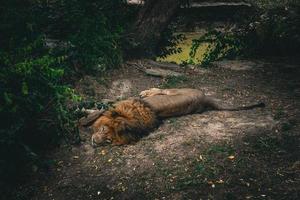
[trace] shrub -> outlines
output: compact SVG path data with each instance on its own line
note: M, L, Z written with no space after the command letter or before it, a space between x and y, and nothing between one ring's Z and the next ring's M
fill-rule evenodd
M208 46L203 58L200 62L201 66L205 67L207 66L212 62L221 58L231 58L240 54L242 48L242 44L240 40L234 37L233 33L225 32L225 33L220 31L212 30L200 37L199 39L193 40L192 46L190 52L190 59L188 62L193 64L197 50L201 44L206 43L208 44Z
M177 21L173 21L162 33L160 40L157 45L155 53L157 57L165 58L170 55L183 52L182 51L182 49L177 47L178 43L179 43L185 39L184 35L182 34L175 34L175 33L178 23Z
M294 55L299 52L300 36L300 28L298 24L300 23L300 4L292 7L288 6L284 7L266 8L258 11L258 14L250 21L247 24L243 30L244 39L247 45L252 48L252 53L256 51L261 54L266 55Z
M92 0L87 1L79 0L60 0L44 6L43 9L48 10L52 17L48 21L49 26L48 27L47 34L52 38L69 42L68 49L71 60L80 66L80 70L84 70L89 73L96 71L103 71L110 68L118 66L122 60L120 43L123 30L123 26L126 22L122 15L122 0L100 0L102 1Z
M231 58L239 56L273 56L277 55L290 56L299 54L300 38L300 28L298 24L300 23L300 4L298 3L293 4L287 3L283 4L265 1L267 2L260 1L254 4L255 12L247 19L245 19L243 23L231 29L220 31L213 30L198 39L194 41L190 53L192 59L199 46L203 43L208 43L209 47L201 62L202 66L207 66L209 63L222 58Z
M0 116L1 123L0 130L0 186L3 190L2 183L7 180L12 181L21 176L32 161L40 161L40 156L43 151L58 143L59 139L77 138L78 136L74 123L75 119L72 113L68 108L67 102L81 99L70 89L74 74L78 77L81 73L95 73L95 71L103 71L118 65L122 59L120 43L123 20L119 12L122 8L122 0L91 0L87 1L81 0L52 0L48 1L26 0L12 0L1 3L0 8Z
M1 65L0 72L0 118L1 122L0 133L0 140L1 156L0 161L1 165L0 170L0 175L8 175L7 170L15 172L16 165L15 161L24 161L29 160L32 156L57 142L60 136L67 131L70 131L73 124L64 103L69 99L76 98L71 88L62 83L62 78L64 74L64 70L60 65L64 58L50 56L47 51L43 49L43 44L41 38L37 40L23 47L16 49L8 54L2 51L0 53L0 61Z

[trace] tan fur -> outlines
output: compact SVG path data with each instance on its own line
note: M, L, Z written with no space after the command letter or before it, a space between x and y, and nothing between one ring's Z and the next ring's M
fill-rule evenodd
M142 99L151 106L152 110L156 113L158 117L163 117L161 118L177 116L188 114L195 112L201 112L205 109L204 106L206 99L202 92L198 90L194 89L164 89L166 90L154 88L152 89L141 92L141 96L145 98Z
M256 104L251 106L237 107L231 107L219 105L214 99L207 97L201 92L195 89L165 89L152 88L152 89L143 91L139 94L143 99L130 99L118 102L115 107L105 112L102 116L97 119L93 125L93 130L92 143L100 144L105 141L108 140L117 145L126 144L136 141L152 129L156 127L158 118L163 118L188 114L193 113L199 113L208 109L217 110L228 110L230 111L251 109L257 107L263 107L265 104Z

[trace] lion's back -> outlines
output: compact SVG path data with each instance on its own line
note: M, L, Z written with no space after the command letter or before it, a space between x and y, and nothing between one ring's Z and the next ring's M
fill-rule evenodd
M193 113L202 108L199 108L203 105L202 100L204 99L202 94L200 92L199 94L195 93L190 93L192 94L178 95L157 95L144 98L143 100L150 105L152 109L156 112L159 117L171 117L183 115Z

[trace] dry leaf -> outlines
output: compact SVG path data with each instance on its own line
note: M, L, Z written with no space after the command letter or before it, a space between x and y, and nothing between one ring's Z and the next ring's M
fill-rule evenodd
M102 155L106 155L106 151L104 150L103 150L99 153Z
M228 156L228 159L232 160L236 158L235 157L234 155L230 155L232 156Z
M217 180L216 183L221 184L225 183L224 182L221 178L220 180Z

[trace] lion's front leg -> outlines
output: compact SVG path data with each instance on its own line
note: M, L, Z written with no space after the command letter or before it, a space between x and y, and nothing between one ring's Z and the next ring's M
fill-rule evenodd
M190 94L193 90L193 92L198 91L194 89L162 89L156 88L152 88L148 90L146 90L141 92L140 95L143 98L158 95L170 95L168 96L177 95L181 95Z

